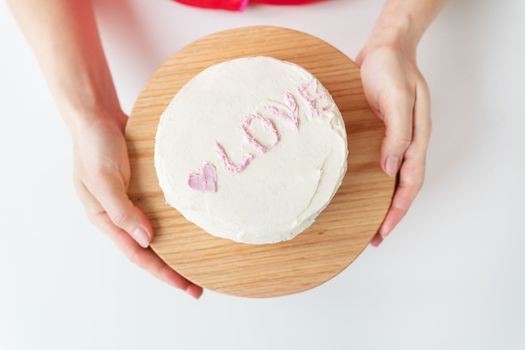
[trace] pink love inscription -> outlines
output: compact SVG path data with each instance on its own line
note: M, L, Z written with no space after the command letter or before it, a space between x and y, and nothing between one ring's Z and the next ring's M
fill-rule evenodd
M297 131L299 127L299 110L297 102L294 96L290 92L286 92L285 95L284 100L291 112L291 114L281 109L276 107L277 106L270 105L266 107L269 112L274 116L286 120L294 126Z
M280 135L271 120L258 114L252 114L246 117L241 127L243 134L248 143L262 153L266 153L277 144L280 140ZM258 120L263 123L264 127L270 132L271 132L274 138L274 142L270 145L266 146L257 141L254 137L249 130L250 126L253 120Z
M258 113L247 115L241 125L241 129L245 139L248 143L261 153L266 153L279 143L281 137L272 120L259 114ZM329 110L334 103L329 100L328 104L322 105L319 102L326 102L328 93L324 87L320 86L318 81L314 79L299 86L298 90L299 94L310 108L312 116L316 117L320 116L322 112ZM195 173L191 173L188 178L188 184L192 189L204 192L217 192L217 175L215 166L208 162L203 164L201 170L201 174ZM284 103L289 111L285 110L272 105L265 105L266 111L274 117L279 118L284 120L297 130L299 129L299 106L296 99L292 93L286 91L284 95ZM239 164L234 163L229 157L221 142L215 141L215 151L217 155L222 161L224 168L234 175L243 172L255 157L252 153L245 153ZM249 130L251 123L257 119L265 128L269 132L273 135L274 142L269 145L264 145L256 139Z
M319 117L321 112L328 111L332 106L332 102L324 106L321 106L317 103L319 102L327 97L328 93L324 87L320 87L318 81L314 79L302 85L298 89L299 93L304 100L309 106L313 117ZM309 88L313 85L314 87L313 95L308 92ZM317 93L320 88L321 92Z
M254 156L249 153L245 154L243 159L240 164L236 164L230 159L223 146L217 140L215 143L215 150L217 155L223 162L225 168L232 173L235 174L242 172L250 163L253 160Z

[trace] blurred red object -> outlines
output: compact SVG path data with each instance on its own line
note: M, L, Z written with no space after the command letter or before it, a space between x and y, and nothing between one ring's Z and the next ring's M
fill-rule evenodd
M279 5L299 5L322 1L322 0L175 0L184 4L203 8L216 9L220 9L234 11L242 11L245 9L249 2L254 3L262 4Z

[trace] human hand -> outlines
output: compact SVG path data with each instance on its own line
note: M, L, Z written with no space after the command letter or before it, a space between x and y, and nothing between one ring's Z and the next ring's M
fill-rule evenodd
M389 209L381 226L371 242L372 246L378 246L400 221L406 213L423 184L427 148L431 131L430 106L430 99L428 87L424 78L417 68L415 56L415 47L404 43L399 40L393 40L386 44L377 45L373 43L367 44L355 60L361 69L361 76L364 90L368 103L375 114L384 122L386 130L381 149L381 167L390 176L399 175L396 189Z
M74 179L76 189L90 221L110 238L130 260L156 277L184 291L198 299L202 293L203 289L187 280L172 269L156 254L148 246L153 237L153 229L145 214L130 201L126 193L130 177L130 169L126 144L123 133L127 117L122 112L106 116L101 116L96 120L85 124L73 130L75 154Z

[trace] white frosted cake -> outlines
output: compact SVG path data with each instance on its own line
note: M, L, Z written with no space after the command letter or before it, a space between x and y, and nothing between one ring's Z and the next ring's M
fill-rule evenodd
M347 156L347 141L344 123L340 112L327 90L308 72L300 66L268 57L248 57L225 62L209 67L194 77L178 92L162 115L157 130L155 149L155 165L160 185L168 204L177 209L185 217L212 235L244 243L255 244L275 243L291 239L310 226L336 193L346 172Z

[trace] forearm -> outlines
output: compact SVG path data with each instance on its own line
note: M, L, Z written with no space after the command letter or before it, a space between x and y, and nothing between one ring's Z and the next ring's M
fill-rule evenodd
M90 0L7 0L8 4L11 10L35 53L62 115L70 129L77 130L87 123L113 115L119 115L120 108L114 87L101 44L92 5Z
M380 16L366 45L366 46L399 45L403 46L407 51L414 52L421 37L446 1L447 0L386 0Z

